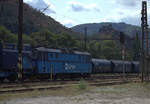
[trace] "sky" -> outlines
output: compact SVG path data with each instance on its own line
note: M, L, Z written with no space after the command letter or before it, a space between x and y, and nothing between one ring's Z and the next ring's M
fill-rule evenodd
M142 0L24 0L25 3L27 3L34 8L35 8L43 12L44 9L48 7L44 12L46 15L50 16L59 22L67 27L71 27L77 25L87 23L91 23L110 22L123 22L134 25L139 25L140 27L141 21L141 8ZM150 17L150 0L147 0L148 6L148 17Z

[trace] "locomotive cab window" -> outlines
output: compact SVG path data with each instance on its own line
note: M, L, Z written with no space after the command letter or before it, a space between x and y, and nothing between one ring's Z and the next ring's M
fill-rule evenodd
M50 58L53 58L53 53L50 53Z

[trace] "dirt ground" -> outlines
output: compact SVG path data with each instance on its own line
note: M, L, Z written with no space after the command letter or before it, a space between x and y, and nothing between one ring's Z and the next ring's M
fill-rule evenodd
M7 98L0 101L0 104L150 104L150 84L146 83L142 84L138 83L129 83L131 84L127 84L110 86L93 87L87 86L89 87L85 90L82 90L75 87L63 89L55 91L46 91L40 92L36 91L24 94L22 97L23 94L19 94L18 98L15 94L14 96L6 94L4 95L0 95L1 96L7 97ZM28 97L26 96L25 95L28 95Z

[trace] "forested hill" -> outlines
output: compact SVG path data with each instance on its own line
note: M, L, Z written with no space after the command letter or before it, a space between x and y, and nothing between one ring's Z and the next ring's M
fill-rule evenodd
M23 29L23 33L27 34L31 34L31 33L40 31L43 27L43 29L47 29L52 32L56 34L57 34L65 32L71 34L76 34L69 29L65 27L58 22L54 20L54 19L50 17L45 15L39 11L35 9L28 5L29 4L24 3L24 14ZM18 29L18 0L0 0L0 25L2 25L4 26L13 33L17 33Z
M118 31L121 31L128 35L132 37L133 35L134 37L136 33L140 34L141 28L138 26L128 24L124 23L114 23L108 22L105 22L101 23L95 23L83 24L72 27L72 29L73 31L82 33L85 31L83 30L85 26L86 28L87 26L88 32L87 30L88 35L90 35L97 34L100 30L101 32L101 28L102 30L104 26L112 25L113 28Z

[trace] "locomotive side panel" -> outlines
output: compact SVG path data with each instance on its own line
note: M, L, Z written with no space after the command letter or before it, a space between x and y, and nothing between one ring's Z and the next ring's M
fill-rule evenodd
M79 74L83 75L86 74L90 74L92 71L92 66L89 54L85 54L81 52L66 52L61 52L61 50L59 49L49 49L41 47L39 48L37 48L38 58L36 60L36 66L38 74L44 74L48 76L50 76L51 72L54 75L71 74L69 75L75 74Z

